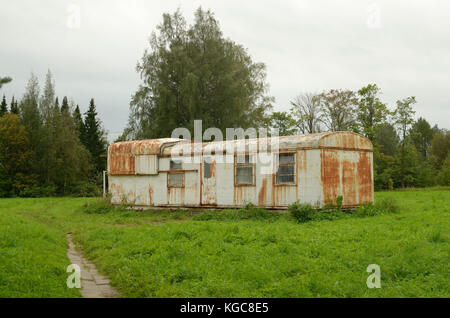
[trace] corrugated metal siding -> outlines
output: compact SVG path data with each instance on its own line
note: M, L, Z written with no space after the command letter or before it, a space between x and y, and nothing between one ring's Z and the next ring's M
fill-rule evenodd
M135 156L135 173L139 175L139 174L148 175L153 175L158 174L158 159L157 155L139 155Z
M250 203L266 207L285 207L296 200L314 205L323 205L328 198L334 201L339 194L344 196L344 206L355 206L362 203L373 201L373 159L371 142L355 133L341 133L325 133L309 136L291 136L287 138L281 137L283 147L288 146L309 145L296 151L296 185L275 185L273 173L266 174L264 168L273 164L275 154L268 154L269 163L262 164L257 161L255 168L255 185L234 186L234 162L221 163L216 161L211 167L213 178L203 180L201 161L199 157L191 163L183 163L184 187L167 187L167 181L170 170L170 157L165 157L165 149L161 158L151 152L161 151L161 147L174 142L171 138L169 143L166 139L155 142L120 143L110 147L108 160L109 180L109 188L112 195L112 203L117 204L124 202L131 204L146 206L191 206L212 205L220 207L238 207ZM149 175L159 168L158 174Z

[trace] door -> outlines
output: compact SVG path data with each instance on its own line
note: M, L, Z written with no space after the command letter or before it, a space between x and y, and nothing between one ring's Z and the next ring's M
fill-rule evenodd
M209 157L202 157L202 164L201 187L202 185L201 192L201 205L217 205L216 196L216 162L212 157L208 156Z

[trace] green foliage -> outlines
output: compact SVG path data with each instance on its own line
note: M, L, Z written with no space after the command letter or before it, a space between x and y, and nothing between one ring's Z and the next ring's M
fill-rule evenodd
M393 197L385 197L375 201L375 206L379 211L383 211L385 213L399 213L400 211L400 206L397 200Z
M174 128L187 127L193 137L193 121L200 118L203 122L203 127L216 127L224 131L230 127L259 127L267 117L266 111L270 109L273 99L267 95L265 64L253 62L246 49L223 36L218 23L212 12L199 9L195 12L194 24L188 25L178 9L174 14L164 14L162 23L157 27L157 32L151 34L150 47L145 53L137 67L143 82L132 98L129 124L126 130L128 137L137 139L167 137L171 135Z
M76 182L68 188L68 193L73 196L80 197L97 197L102 195L102 191L96 184L80 181L81 182Z
M13 115L14 114L18 115L19 113L18 103L16 99L16 102L13 95L10 106L10 111Z
M33 154L29 149L29 140L25 128L17 115L8 113L1 117L0 118L0 180L0 194L7 196L16 193L33 182L30 179L25 177L30 171L28 167L29 161Z
M0 167L2 174L0 178L0 196L26 196L35 197L47 195L91 195L98 194L98 190L94 190L95 186L87 185L89 177L95 178L92 173L91 166L92 160L89 153L80 141L79 129L78 123L71 113L71 106L66 96L62 100L61 108L55 93L55 84L51 72L48 70L43 90L40 96L39 80L32 73L20 104L12 98L11 105L11 113L2 116L4 128L0 143L0 156L4 162Z
M380 152L385 155L394 156L400 142L396 131L394 125L387 123L385 123L378 126L376 130L375 140L372 142L379 147Z
M1 89L3 85L8 83L12 81L12 78L8 77L0 77L0 89Z
M97 116L96 107L93 99L91 99L88 111L85 114L84 122L83 127L82 133L84 129L84 134L83 138L85 147L89 152L91 156L91 159L94 165L94 172L99 173L106 169L106 159L100 155L106 155L106 147L107 143L104 136L104 132L101 127L101 124ZM80 126L76 127L79 131ZM77 123L80 125L80 122Z
M1 117L7 113L8 112L6 100L5 95L3 95L3 98L1 103L0 104L0 117Z
M375 84L370 84L365 87L361 88L358 92L359 98L357 110L357 119L362 131L363 135L364 135L373 142L376 135L376 131L377 127L385 122L389 113L386 104L382 103L379 97L381 93L381 89Z
M436 163L435 165L437 169L441 168L443 163L446 159L449 153L450 147L450 130L442 129L443 130L438 130L434 135L432 141L431 152L436 159Z
M355 215L359 217L374 216L382 214L397 213L400 211L399 205L397 201L392 197L387 197L382 199L378 202L373 203L369 203L359 206L355 213Z
M337 196L336 201L336 208L337 210L341 210L342 208L343 201L343 197L344 196L341 195Z
M59 229L45 225L25 216L20 215L17 210L18 203L6 209L4 200L0 204L0 287L0 298L27 298L31 297L46 298L52 298L81 297L79 290L67 288L66 281L69 274L65 271L70 263L67 257L67 244L64 232ZM33 207L32 202L27 201L28 207Z
M446 186L450 186L450 151L446 158L445 161L444 161L438 176L439 184Z
M342 210L343 196L337 196L335 205L331 200L330 202L321 208L314 208L308 204L302 204L295 202L288 207L288 212L293 219L300 223L303 223L311 221L317 221L330 220L343 219L355 216L361 217L364 216L372 216L389 213L399 213L399 206L397 201L391 197L382 199L374 204L370 202L362 205L355 211L350 210L346 211Z
M320 106L322 114L322 120L328 131L356 131L356 116L355 114L358 101L353 91L338 89L332 89L317 95L317 100Z
M416 148L419 153L421 154L422 158L426 158L428 156L429 152L432 142L434 132L430 125L424 118L420 117L417 121L413 123L410 132L412 142Z
M401 100L397 100L397 106L394 113L394 122L399 128L401 139L401 146L399 154L399 181L402 187L406 187L408 183L412 183L413 181L411 174L407 175L406 167L404 166L408 164L409 159L406 154L405 149L408 141L407 136L408 131L413 122L413 117L415 112L411 106L417 102L414 96L412 96Z
M316 94L310 93L304 93L295 97L294 101L291 101L292 109L291 107L291 112L296 121L296 125L303 134L315 133L320 132L320 126L322 119L322 115L319 100Z
M391 196L399 203L399 213L380 213L373 217L360 218L348 213L338 212L343 216L333 221L321 220L300 224L292 219L279 217L272 221L249 219L236 222L213 220L205 222L189 219L190 211L153 210L149 211L117 210L99 214L84 213L81 208L85 201L92 202L98 199L59 198L45 199L0 199L0 280L9 283L0 292L2 297L29 295L35 297L77 297L76 291L68 289L65 285L67 273L60 274L59 268L65 269L68 264L65 233L72 232L74 240L88 259L95 263L98 270L111 279L111 283L125 297L363 297L449 297L448 278L448 251L450 242L448 224L450 192L446 189L416 190L375 194L375 203ZM367 289L367 264L380 264L382 271L382 289ZM17 218L17 222L5 221L5 216ZM180 215L184 218L182 223L174 217Z
M269 220L274 221L280 216L275 213L270 212L262 208L248 207L243 209L223 210L214 210L206 211L194 216L193 219L199 221L215 220L224 221L254 220Z
M87 202L86 201L82 207L82 211L85 213L90 214L103 214L111 212L115 209L117 209L118 208L113 206L109 203L109 199L96 199L95 201Z
M49 197L53 197L57 195L57 189L55 185L33 185L25 187L24 189L19 192L19 196L22 197L36 198Z
M288 206L288 213L296 220L300 223L306 222L312 220L314 215L314 214L318 212L309 204L300 204L299 202L295 202Z
M294 135L296 131L295 125L296 123L292 116L289 113L285 112L273 112L270 119L271 124L271 128L279 129L278 130L278 135L281 136L285 136Z

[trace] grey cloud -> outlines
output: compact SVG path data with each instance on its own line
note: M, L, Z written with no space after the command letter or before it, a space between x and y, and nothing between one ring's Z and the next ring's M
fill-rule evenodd
M433 124L437 123L441 127L450 128L450 98L449 94L450 54L450 3L442 1L296 1L145 1L2 1L0 16L2 47L0 51L0 74L13 77L13 82L3 87L2 92L10 99L12 95L21 96L30 72L34 71L43 81L47 68L51 69L56 79L57 94L72 97L85 111L90 97L94 97L105 126L114 136L122 131L127 121L130 97L139 84L139 78L135 71L135 65L145 49L149 35L160 21L163 12L173 12L179 6L188 20L192 20L194 10L201 5L214 11L226 36L245 46L256 61L266 62L271 95L276 97L275 110L289 110L289 100L302 91L319 91L331 88L357 89L368 83L377 83L383 90L383 98L393 108L396 99L413 95L417 97L417 116L424 116ZM81 16L80 29L69 29L67 25L69 3L79 5ZM370 15L379 9L379 28L370 28Z

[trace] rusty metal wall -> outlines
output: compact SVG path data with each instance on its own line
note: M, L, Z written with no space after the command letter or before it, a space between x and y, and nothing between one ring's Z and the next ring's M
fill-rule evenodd
M284 208L293 202L309 203L315 206L320 206L326 203L328 199L335 201L338 194L344 197L344 206L356 206L362 203L373 201L373 163L372 146L370 141L354 133L323 133L315 148L306 147L296 151L296 185L274 185L274 175L263 169L268 165L262 165L257 161L255 167L255 185L235 186L233 161L215 162L211 167L215 182L207 187L203 179L202 163L198 156L192 163L183 163L184 179L184 187L168 187L168 173L170 169L170 157L158 157L148 153L156 150L154 143L141 143L136 146L129 142L116 144L110 150L108 159L109 181L109 190L112 195L112 203L117 204L124 202L140 206L202 206L200 205L223 207L239 207L249 203L270 208ZM158 166L158 174L150 175L156 168ZM312 136L305 140L314 140ZM268 156L274 160L274 154Z
M159 160L157 155L136 155L135 158L135 174L140 175L154 175L158 174L158 162Z
M322 161L321 178L324 203L336 201L337 196L343 195L343 206L354 206L373 201L373 173L372 164L373 156L371 152L359 151L330 150L326 149L322 149L321 152Z

